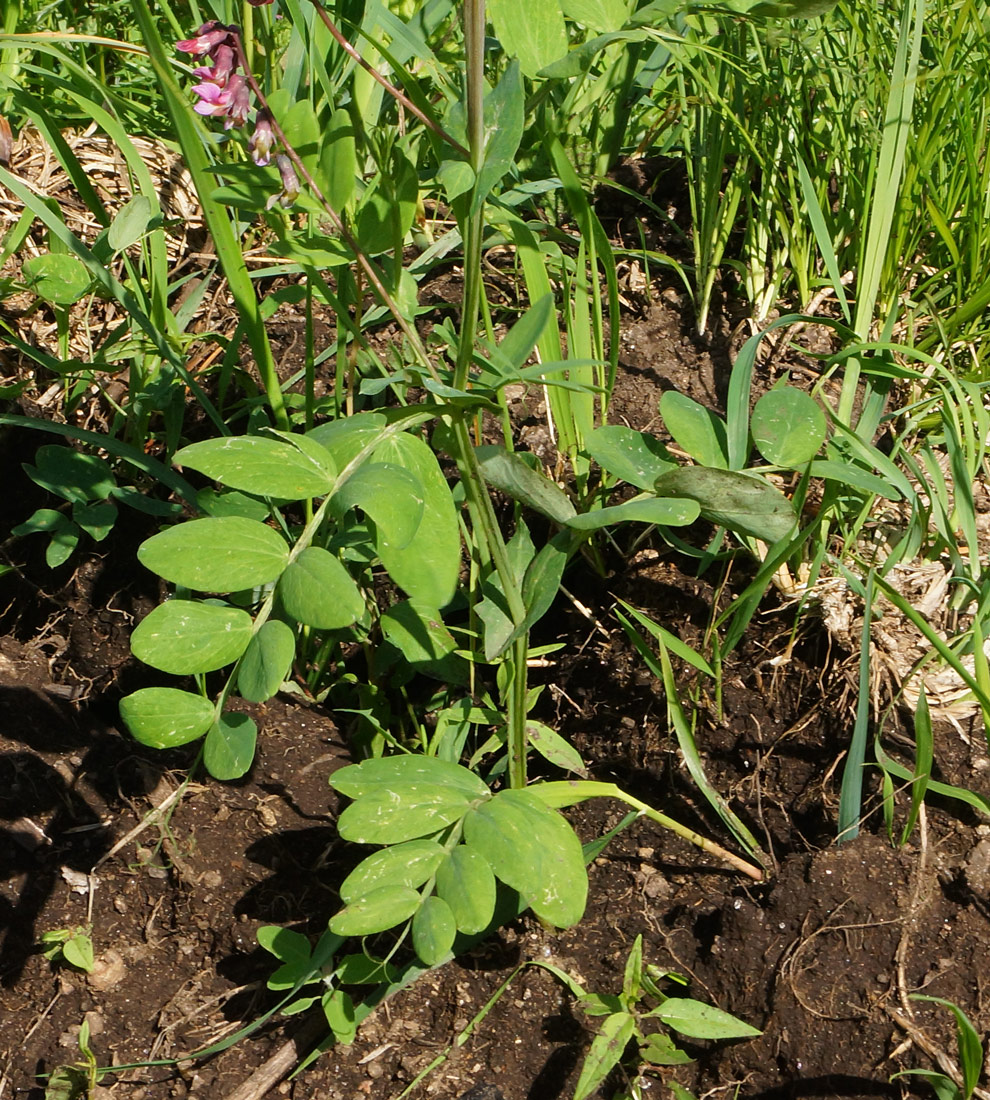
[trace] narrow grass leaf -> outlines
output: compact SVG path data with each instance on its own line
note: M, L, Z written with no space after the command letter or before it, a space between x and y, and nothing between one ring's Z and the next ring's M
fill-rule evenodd
M862 813L862 790L870 710L870 663L871 629L875 580L874 573L870 570L867 579L865 592L859 668L859 689L853 734L847 755L841 783L837 830L837 840L841 843L855 838L859 831L859 824Z
M906 843L914 829L930 783L933 761L933 729L927 695L923 686L920 691L914 719L915 745L915 763L914 774L911 786L911 807L901 835L900 843L902 847Z

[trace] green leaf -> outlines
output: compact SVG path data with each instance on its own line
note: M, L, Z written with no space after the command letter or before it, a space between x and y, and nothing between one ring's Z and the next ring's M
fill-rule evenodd
M231 780L239 778L247 772L254 758L257 735L256 723L246 714L231 712L223 714L217 722L212 725L207 734L204 749L204 763L209 773L218 780Z
M256 936L259 945L285 963L297 964L310 962L312 950L310 942L307 936L280 926L262 926L257 929Z
M517 371L523 367L546 328L554 311L553 294L545 294L535 302L509 330L498 345L498 352L512 370Z
M626 1048L636 1029L636 1018L627 1012L619 1012L605 1018L588 1051L575 1089L574 1100L584 1100L593 1093L622 1058Z
M287 624L279 620L268 619L250 640L239 665L237 687L242 698L251 702L264 702L276 694L287 676L295 654L295 634Z
M461 563L461 544L457 511L450 488L434 453L424 440L406 431L390 437L375 448L373 457L376 462L386 462L404 468L415 478L423 493L422 517L415 534L402 548L382 538L377 545L378 553L390 576L411 598L426 606L443 609L455 594Z
M663 474L676 467L665 448L654 436L631 429L623 425L605 425L595 429L586 439L585 449L589 456L610 474L642 490L652 492L656 479Z
M811 462L809 469L812 476L835 481L867 493L873 493L890 500L904 500L903 494L897 487L878 475L868 472L852 461L843 462L825 459L817 460Z
M563 0L563 11L568 18L594 31L601 32L615 31L623 27L629 17L629 9L626 0Z
M150 612L132 633L131 648L135 656L146 664L174 675L186 675L213 671L235 662L246 649L251 639L253 625L251 616L239 609L192 601L175 599L162 604Z
M345 903L352 903L384 886L395 885L417 888L431 878L445 856L445 850L434 840L413 840L403 843L399 843L368 856L346 877L340 888L340 896Z
M176 747L193 741L204 735L213 723L215 714L214 703L199 695L173 688L156 687L141 689L123 698L120 703L121 717L137 741L155 748L163 749Z
M500 446L485 446L475 448L486 480L495 487L514 499L561 524L565 524L576 516L576 510L567 495L553 482L529 466L524 459Z
M579 840L565 819L527 791L509 789L500 792L467 815L463 824L466 842L483 856L499 879L518 892L539 917L559 927L567 927L578 922L583 914L587 895L587 874Z
M336 967L335 972L338 982L342 985L352 985L390 983L398 980L399 971L393 966L384 961L361 954L353 954L342 957Z
M694 500L652 497L647 499L630 500L622 504L603 508L577 515L567 521L567 525L571 530L589 531L625 522L638 522L668 526L682 526L695 522L702 509Z
M533 78L545 67L565 54L568 46L565 23L558 0L489 0L488 9L497 37L508 57L518 58L524 76Z
M350 509L359 507L373 520L380 536L379 541L396 550L402 550L409 545L421 523L424 509L424 490L415 476L403 467L383 462L365 462L333 495L330 506L335 515L342 516Z
M339 817L337 826L340 836L353 842L375 844L393 844L434 834L465 815L471 805L469 799L452 787L428 783L408 783L397 789L380 789L362 796L345 809Z
M154 214L151 201L145 194L137 194L120 209L109 227L107 237L110 247L116 252L124 251L139 240L147 231Z
M524 130L525 98L520 64L513 60L502 74L495 88L484 99L485 150L483 162L478 172L472 197L471 214L477 213L494 187L513 167ZM536 45L528 27L524 38L527 48ZM497 4L516 5L521 0L496 0ZM493 16L495 8L489 4L488 13ZM546 4L548 0L536 0L538 4ZM557 0L549 0L550 5L555 6ZM558 12L557 17L563 25Z
M52 509L42 508L35 511L27 520L11 529L11 534L17 537L38 533L51 533L61 528L72 527L71 521L62 513Z
M919 994L912 994L910 999L938 1004L950 1010L955 1017L957 1028L957 1044L963 1077L963 1096L965 1100L971 1097L982 1073L984 1056L982 1044L978 1033L965 1013L954 1003L946 999Z
M790 536L798 520L792 504L780 491L760 477L740 472L696 466L679 468L661 476L655 485L658 495L697 501L702 518L742 535L750 536L771 544Z
M671 1038L664 1032L655 1032L647 1036L640 1046L640 1058L652 1065L675 1065L688 1064L694 1061L688 1054L676 1046Z
M770 463L784 467L802 467L816 455L825 439L826 427L825 415L821 408L808 394L789 386L782 386L766 393L758 400L751 416L751 431L754 442L761 455Z
M355 1039L358 1024L355 1007L349 995L341 989L335 989L325 994L321 1001L327 1023L336 1042L342 1045L349 1045Z
M364 936L387 930L409 919L420 906L421 898L418 892L406 886L384 886L357 901L348 905L330 920L329 927L332 932L341 936Z
M529 743L542 756L557 767L587 777L587 769L580 755L572 745L548 726L534 720L527 720L526 727Z
M36 465L23 464L24 470L36 484L70 502L83 504L89 501L105 500L116 487L116 481L106 462L97 456L80 452L68 447L53 445L46 445L39 448L35 456Z
M194 469L229 487L258 496L265 496L285 500L298 500L324 495L333 488L335 473L328 454L322 452L323 464L319 465L312 457L286 441L260 436L227 436L192 444L177 451L173 461L177 465Z
M67 307L81 299L87 292L91 283L91 277L84 264L78 259L70 255L48 253L26 259L21 266L22 277L28 288L41 298L57 306Z
M197 507L207 515L215 518L234 516L263 522L268 519L270 512L269 505L263 500L236 491L220 490L206 488L197 492L196 499Z
M365 611L364 599L358 587L341 562L328 551L320 547L308 547L286 568L279 581L278 590L282 604L288 614L299 622L318 629L341 629L352 625Z
M358 173L356 154L355 135L353 121L345 106L334 111L323 132L317 180L331 207L339 212L347 205L354 193Z
M400 601L388 609L379 619L384 638L398 649L411 669L434 677L448 683L468 683L467 665L463 658L455 654L457 644L453 636L444 624L441 615L436 609L425 607L413 601Z
M726 469L728 465L726 424L717 416L686 395L672 390L662 394L659 404L660 411L668 430L680 447L702 466Z
M723 1039L753 1037L762 1034L759 1030L716 1007L690 998L669 998L647 1015L656 1017L681 1034L700 1039Z
M427 896L413 917L412 924L412 942L417 955L424 964L431 967L437 966L449 959L457 930L454 918L449 905L441 898L434 896Z
M470 799L485 798L491 796L488 787L476 774L461 765L434 757L410 754L399 756L368 759L359 764L346 766L332 774L329 781L331 787L346 796L355 799L374 793L402 788L408 784L427 783L446 786Z
M86 504L74 503L72 511L72 519L92 538L98 542L106 538L112 529L117 517L117 508L111 501L96 501Z
M264 585L278 578L288 563L289 547L277 532L261 523L240 517L229 516L194 520L173 526L145 541L138 549L138 558L145 567L171 582L194 590L224 593Z
M78 544L81 530L69 520L65 520L53 529L51 541L46 549L46 564L53 569L64 563L71 555Z
M491 867L479 852L466 845L455 846L436 871L436 894L448 904L458 929L468 935L475 935L483 931L492 922L496 901L496 883Z
M67 963L89 974L94 969L94 951L92 942L89 936L81 932L77 932L70 936L63 944L61 950L62 956Z

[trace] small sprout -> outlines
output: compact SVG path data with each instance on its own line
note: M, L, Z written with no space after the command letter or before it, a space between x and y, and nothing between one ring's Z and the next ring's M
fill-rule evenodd
M50 931L43 934L40 941L43 956L53 963L62 963L90 974L94 967L94 950L88 927L76 927L71 929L62 929Z

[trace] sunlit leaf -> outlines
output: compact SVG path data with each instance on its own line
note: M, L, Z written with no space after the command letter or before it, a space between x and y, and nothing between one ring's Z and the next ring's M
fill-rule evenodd
M152 610L131 634L131 647L134 655L147 664L174 675L185 675L213 671L236 661L246 649L251 639L253 624L250 615L239 609L187 600L170 600Z

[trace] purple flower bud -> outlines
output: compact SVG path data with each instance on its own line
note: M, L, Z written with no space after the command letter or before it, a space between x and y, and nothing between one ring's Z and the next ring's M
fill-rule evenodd
M231 95L229 108L224 126L227 129L244 125L247 120L251 108L250 99L250 89L244 77L239 74L234 74L229 79L226 86Z
M271 117L267 110L260 110L256 116L254 130L248 142L248 150L255 164L260 167L266 166L270 163L271 155L271 150L275 140L271 122Z
M284 155L278 155L275 160L280 173L283 187L281 194L270 197L266 204L266 209L271 209L276 203L283 208L289 208L295 201L299 194L300 188L298 178L290 159Z

